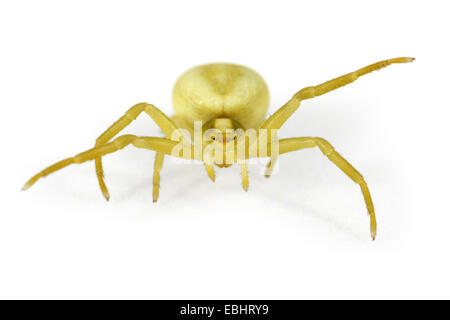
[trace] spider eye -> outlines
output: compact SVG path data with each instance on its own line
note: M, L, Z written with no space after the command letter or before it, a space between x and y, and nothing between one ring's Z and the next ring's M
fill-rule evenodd
M213 135L212 140L215 141L216 139L215 135L214 137Z

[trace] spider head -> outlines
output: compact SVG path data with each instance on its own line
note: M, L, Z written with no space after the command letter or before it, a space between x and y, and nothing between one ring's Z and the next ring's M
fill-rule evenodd
M217 118L206 124L204 128L203 140L206 153L209 154L215 165L221 168L230 167L234 162L235 154L237 143L237 134L236 129L240 127L236 122L228 118Z

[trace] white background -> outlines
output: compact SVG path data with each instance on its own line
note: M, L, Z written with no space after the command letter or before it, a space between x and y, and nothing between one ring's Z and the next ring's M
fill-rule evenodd
M449 194L449 78L448 9L445 1L253 1L3 1L0 6L0 97L1 117L0 298L288 298L449 298ZM378 240L370 241L369 222L360 189L317 150L307 150L282 156L279 173L268 180L260 175L261 164L250 166L250 188L247 194L241 188L239 168L216 169L217 179L213 185L201 165L179 165L167 159L162 170L160 202L152 203L152 177L154 153L129 147L104 159L106 181L111 193L110 203L101 198L92 163L71 166L42 180L25 193L19 190L29 177L54 162L92 147L96 137L134 104L146 100L171 115L171 89L177 77L189 67L208 62L226 61L246 65L258 71L266 80L271 91L271 114L302 87L321 83L376 61L399 56L415 56L415 63L392 66L359 79L356 83L304 103L280 132L281 137L318 136L328 139L366 178L374 200L379 226ZM123 132L152 136L162 134L145 114Z

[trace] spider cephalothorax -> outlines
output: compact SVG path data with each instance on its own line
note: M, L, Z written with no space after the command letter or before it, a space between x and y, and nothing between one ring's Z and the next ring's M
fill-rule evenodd
M110 196L103 178L102 156L119 150L130 144L137 147L156 151L153 181L153 201L157 201L159 195L160 173L165 155L203 161L209 177L214 181L215 177L213 165L223 168L236 164L240 165L243 190L248 191L248 182L247 161L252 158L263 157L271 157L266 172L266 177L270 176L278 156L285 153L302 149L316 147L350 178L360 186L370 217L371 237L375 239L377 226L372 200L366 182L360 173L336 151L324 138L306 137L279 139L276 132L298 108L302 100L316 97L355 81L358 77L387 66L393 63L413 62L413 58L402 57L381 61L316 86L307 87L295 93L289 101L268 118L266 118L269 102L269 95L267 86L262 77L249 68L233 64L220 63L203 65L190 69L181 76L176 83L173 92L174 116L169 117L151 104L139 103L130 109L98 138L95 147L75 156L61 161L45 169L31 178L22 189L27 189L40 178L74 163L81 163L95 159L96 172L101 190L107 201ZM122 135L110 141L142 112L146 112L162 130L167 138L151 137L140 137L132 135Z

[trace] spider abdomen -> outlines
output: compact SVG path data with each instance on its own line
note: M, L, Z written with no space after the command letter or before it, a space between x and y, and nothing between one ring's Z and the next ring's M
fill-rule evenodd
M236 121L245 128L254 128L264 121L269 103L269 94L267 86L263 78L256 72L246 67L238 65L225 63L216 63L197 66L188 70L179 77L173 89L173 104L176 115L191 124L195 121L200 121L204 123L215 118L228 118Z

